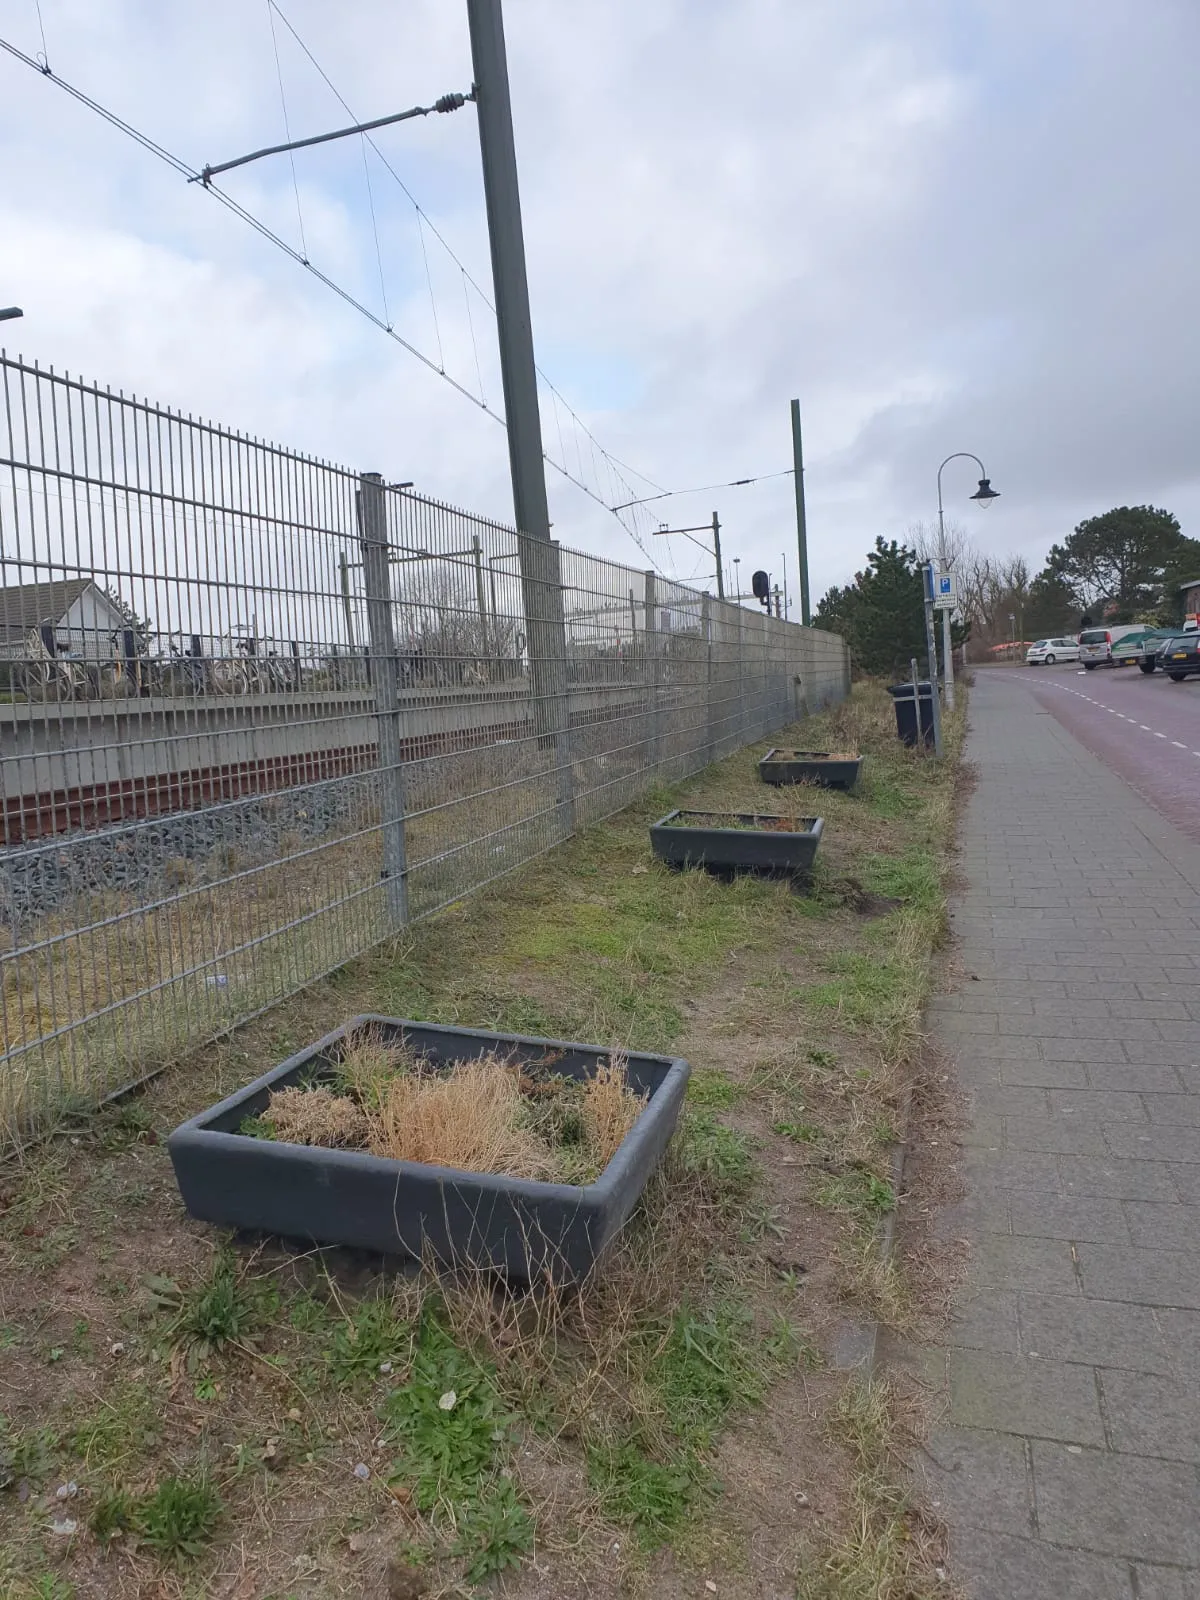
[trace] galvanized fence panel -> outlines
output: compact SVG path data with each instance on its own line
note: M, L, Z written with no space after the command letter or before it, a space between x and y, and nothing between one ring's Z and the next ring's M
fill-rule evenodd
M15 1138L75 1105L89 1106L330 971L400 928L525 863L660 782L675 781L848 690L843 641L722 602L651 573L521 537L511 528L188 416L0 356L0 1132Z

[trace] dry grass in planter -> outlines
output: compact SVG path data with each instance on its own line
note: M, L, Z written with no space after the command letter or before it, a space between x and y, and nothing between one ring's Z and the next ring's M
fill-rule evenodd
M398 1075L373 1118L368 1146L372 1153L394 1159L471 1171L547 1180L557 1176L553 1148L527 1124L519 1074L512 1065L490 1055L478 1059L455 1063L447 1074Z
M530 1067L494 1054L457 1061L438 1071L374 1034L356 1041L336 1065L335 1085L292 1086L275 1091L262 1114L242 1130L290 1143L359 1150L390 1159L473 1172L578 1184L594 1181L615 1155L647 1101L629 1085L625 1053L614 1050L593 1077L583 1082L550 1072L531 1075Z
M363 1108L348 1096L336 1094L324 1085L303 1088L292 1086L278 1090L272 1095L268 1112L261 1120L269 1125L274 1137L284 1142L333 1148L366 1148L370 1133L369 1119Z

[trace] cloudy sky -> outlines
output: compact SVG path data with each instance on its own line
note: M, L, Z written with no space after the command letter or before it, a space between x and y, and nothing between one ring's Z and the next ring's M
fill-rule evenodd
M1200 14L1192 0L534 0L507 0L506 18L538 362L609 453L667 489L777 471L790 466L789 398L803 403L813 594L853 573L874 539L935 518L937 462L956 449L982 455L1002 497L984 516L969 505L971 463L947 469L947 504L982 544L1037 560L1080 519L1122 502L1166 505L1200 535L1196 171L1200 125L1193 98ZM0 304L21 304L26 319L3 329L10 350L389 478L505 520L512 516L493 321L462 269L491 293L474 110L385 129L367 156L355 141L258 164L225 180L229 192L472 393L468 400L215 202L12 57L0 53ZM350 121L296 34L358 119L382 115L471 85L465 6L458 0L278 0L39 0L0 0L0 33L197 167L283 138L285 105L292 138ZM723 517L727 557L795 574L792 484L785 478L662 502L643 513L640 528ZM627 531L553 472L550 511L562 542L646 565ZM611 502L630 493L546 389L542 391L545 446ZM688 578L704 560L689 543L645 538L662 566Z

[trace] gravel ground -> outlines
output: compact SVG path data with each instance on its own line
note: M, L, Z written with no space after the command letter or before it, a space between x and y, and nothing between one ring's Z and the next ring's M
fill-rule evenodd
M0 852L0 917L17 944L38 919L72 906L84 907L95 896L134 896L144 903L171 894L186 884L218 882L236 871L277 859L312 841L367 825L377 813L376 774L335 778L287 793L248 797L205 808L93 830L76 830Z

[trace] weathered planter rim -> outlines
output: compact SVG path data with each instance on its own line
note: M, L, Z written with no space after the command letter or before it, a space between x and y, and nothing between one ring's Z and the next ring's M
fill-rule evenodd
M652 830L660 828L677 828L682 832L699 834L712 833L731 839L740 839L749 835L758 838L821 838L825 821L821 816L791 818L779 813L741 812L730 810L708 812L690 808L675 808L651 825ZM751 828L691 827L671 820L682 815L703 816L734 816L755 821L765 819L801 822L812 826L785 830L776 830L764 828Z
M795 760L808 762L823 761L846 763L855 762L860 763L863 759L861 752L856 754L839 754L832 752L780 747L771 747L760 759L760 765L766 762Z

